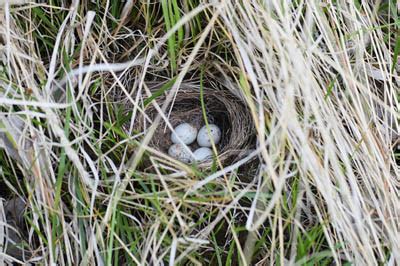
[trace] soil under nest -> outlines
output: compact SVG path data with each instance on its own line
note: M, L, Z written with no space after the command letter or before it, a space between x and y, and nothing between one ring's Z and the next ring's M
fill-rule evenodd
M220 127L222 133L221 140L217 146L218 154L218 158L222 164L227 165L247 154L254 144L254 127L250 113L241 100L228 91L220 89L204 89L203 96L207 119L209 124L215 124ZM176 96L172 109L168 108L168 113L170 110L169 121L174 128L178 125L185 122L194 125L198 130L205 125L203 113L201 105L201 97L199 89L182 84ZM159 124L151 141L150 146L164 153L168 153L168 149L172 145L170 129L164 121ZM149 104L144 111L148 117L140 116L137 121L137 131L146 131L151 125L158 113L153 104ZM165 95L157 98L156 101L161 106L165 100ZM193 151L199 147L195 141L190 147ZM159 90L160 86L155 86L149 89L153 92ZM210 166L212 162L206 162L199 165L205 167Z

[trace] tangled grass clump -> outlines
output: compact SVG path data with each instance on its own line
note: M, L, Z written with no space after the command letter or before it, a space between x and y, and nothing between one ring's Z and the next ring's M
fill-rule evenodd
M399 7L396 0L374 1L173 0L151 1L76 1L54 0L44 4L40 1L0 0L0 264L107 265L392 265L400 263L399 133L400 115L400 72ZM171 130L180 122L190 122L200 128L206 121L222 128L223 140L212 150L218 154L212 162L197 165L180 163L167 155Z

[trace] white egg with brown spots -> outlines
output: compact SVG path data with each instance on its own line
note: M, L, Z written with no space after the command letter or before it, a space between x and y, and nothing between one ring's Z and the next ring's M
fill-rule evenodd
M208 160L212 158L213 153L211 149L207 147L201 147L194 151L194 158L196 162L203 162Z
M188 123L182 123L177 126L174 130L171 135L171 141L174 143L182 143L187 145L192 143L195 141L197 134L197 130L195 127Z
M178 143L171 145L168 151L168 154L172 157L182 162L187 163L191 163L193 160L193 158L188 147L185 145Z
M198 135L197 136L197 141L200 147L211 147L213 142L215 145L219 143L221 139L221 132L220 128L216 125L215 124L211 124L207 126L203 126L199 131Z

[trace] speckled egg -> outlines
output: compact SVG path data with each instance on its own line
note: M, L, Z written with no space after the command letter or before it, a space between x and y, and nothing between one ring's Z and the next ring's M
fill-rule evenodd
M168 154L172 157L182 162L187 163L191 163L193 160L192 156L188 149L189 149L188 147L179 143L171 145L168 151Z
M190 124L188 123L182 123L177 126L174 130L174 131L171 135L171 139L173 143L182 143L178 140L180 139L184 144L190 144L194 142L196 138L197 134L197 129Z
M201 147L194 151L194 158L196 162L202 162L212 158L213 153L211 149L207 147Z
M218 144L220 142L221 138L221 132L220 128L216 125L211 123L208 127L210 132L208 132L207 126L203 126L200 130L197 136L197 141L200 146L205 147L211 147L212 145L211 139L213 140L214 144Z

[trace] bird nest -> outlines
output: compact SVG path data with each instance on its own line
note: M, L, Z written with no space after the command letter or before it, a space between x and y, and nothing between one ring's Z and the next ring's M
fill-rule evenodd
M227 165L241 158L249 152L254 138L254 125L249 111L242 100L237 97L227 90L205 88L203 91L203 99L205 110L203 113L200 89L192 86L184 84L180 86L172 105L168 106L166 115L169 122L173 128L182 123L189 123L199 130L206 124L204 114L205 113L208 124L216 124L221 130L221 140L216 146L218 152L217 158L222 165ZM171 130L163 119L157 127L149 145L157 150L167 154L169 147L173 144L171 140ZM150 103L144 110L144 115L139 116L136 123L138 132L146 132L156 117L159 113L155 107L154 103ZM161 107L165 101L166 95L158 96L154 101ZM206 168L211 166L213 160L209 160L199 164L199 166ZM199 147L197 142L187 146L193 151ZM160 89L159 85L149 88L153 94Z

